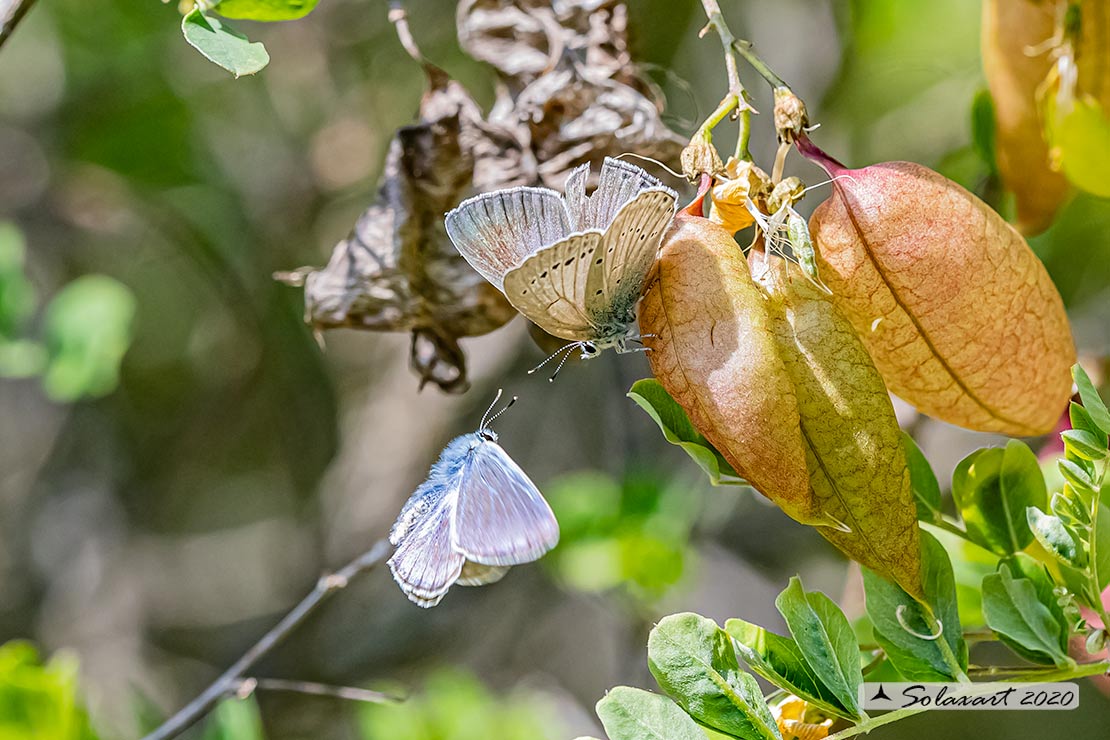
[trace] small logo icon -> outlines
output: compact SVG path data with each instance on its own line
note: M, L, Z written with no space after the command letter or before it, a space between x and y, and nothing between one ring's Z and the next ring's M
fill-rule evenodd
M885 693L883 685L879 683L879 688L875 695L872 697L872 701L882 700L889 701L893 700Z

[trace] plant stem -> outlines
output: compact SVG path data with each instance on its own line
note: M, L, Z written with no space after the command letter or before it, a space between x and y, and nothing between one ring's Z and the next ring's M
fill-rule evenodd
M977 678L995 678L1011 676L1040 681L1059 680L1055 677L1074 678L1103 674L1110 671L1110 661L1100 661L1098 662L1077 664L1075 668L1060 669L1054 666L978 666L973 669L969 669L969 673Z
M739 76L735 45L736 41L724 18L717 0L701 0L708 22L706 28L713 27L716 31L722 44L729 87L727 101L731 100L732 106L726 113L739 108L739 128L735 153L737 159L743 161L751 159L748 147L750 137L751 109L746 91ZM707 130L706 123L700 128L698 134L705 137L709 130L723 119L722 115Z
M743 96L744 90L739 75L735 49L736 39L728 27L724 19L717 0L702 0L702 4L708 20L707 28L712 27L716 30L724 49L725 63L729 86L729 93L738 97Z
M894 710L871 718L858 724L828 736L826 740L841 740L861 734L867 733L876 728L926 711L925 709L914 707Z
M144 738L144 740L164 740L175 737L183 732L204 715L224 697L241 689L246 672L264 657L308 617L328 596L346 587L352 578L375 567L384 559L390 548L388 541L382 539L369 550L335 572L321 577L312 591L306 596L269 631L199 695L164 723Z
M24 17L36 0L0 0L0 45L6 42L18 24Z
M943 634L935 642L942 657L952 672L953 676L960 682L971 682L964 671ZM922 612L930 631L934 634L942 632L943 626L929 605L921 602Z
M757 73L765 79L772 88L783 88L789 91L790 87L781 79L754 50L754 46L750 41L742 40L733 40L733 47Z
M734 110L738 107L740 101L736 96L731 93L725 97L714 111L706 119L695 134L693 138L704 138L711 141L711 130L722 121Z

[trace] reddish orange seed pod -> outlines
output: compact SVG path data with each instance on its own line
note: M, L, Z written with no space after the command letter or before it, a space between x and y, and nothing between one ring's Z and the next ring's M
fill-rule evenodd
M812 524L817 513L813 506L794 390L778 354L761 293L752 281L742 252L728 231L706 219L679 213L664 243L639 308L639 320L654 375L689 416L693 424L715 446L738 473L795 519Z

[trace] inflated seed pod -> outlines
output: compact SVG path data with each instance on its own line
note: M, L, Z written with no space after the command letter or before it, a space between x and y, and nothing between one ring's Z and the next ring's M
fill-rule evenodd
M853 170L841 165L806 139L799 139L798 148L835 178L833 194L816 209L810 220L822 280L862 338L890 390L930 416L974 430L1031 436L1050 432L1069 400L1072 384L1069 369L1075 361L1075 349L1063 303L1046 270L1020 234L980 199L932 170L910 162L887 162Z
M639 322L654 375L686 412L697 429L715 446L735 470L794 519L812 524L820 515L811 496L795 392L778 352L761 292L751 279L744 255L728 231L710 220L680 212L665 239L639 308Z
M768 297L767 310L779 353L796 394L811 486L815 501L830 523L817 530L854 560L896 582L910 595L921 596L919 535L915 507L901 433L886 387L854 328L827 293L818 288L799 267L779 257L757 249L749 254L752 276Z

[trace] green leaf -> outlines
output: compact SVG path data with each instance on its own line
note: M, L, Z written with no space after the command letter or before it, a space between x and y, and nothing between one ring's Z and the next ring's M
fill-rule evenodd
M649 415L659 427L667 441L682 448L708 475L712 484L719 485L723 476L740 480L740 476L704 436L696 430L684 411L656 379L649 378L639 380L633 384L627 395Z
M78 685L78 665L74 656L59 652L44 664L33 646L17 639L0 645L0 738L7 740L95 740L96 736L90 725Z
M44 339L48 356L48 362L42 381L47 394L55 400L70 401L85 397L98 397L110 392L117 386L120 362L130 343L132 322L135 311L135 300L129 289L114 279L101 275L86 275L71 281L53 298L46 311L44 323Z
M298 19L307 15L317 6L319 0L222 0L215 8L216 12L225 17L236 19L246 19L260 21L277 21Z
M253 696L246 699L228 698L220 702L207 720L202 740L263 740L264 736L259 709Z
M692 613L669 615L660 621L651 632L648 643L648 665L659 686L698 722L731 735L752 740L782 740L776 724L754 678L740 669L731 639L713 621Z
M1077 386L1084 407L1095 424L1105 433L1110 434L1110 412L1098 393L1086 372L1080 365L1076 364L1072 369L1073 378Z
M1100 504L1095 535L1096 577L1100 592L1110 584L1110 509L1104 504Z
M1030 528L1039 544L1046 550L1067 565L1078 566L1077 560L1078 554L1076 542L1058 517L1046 514L1036 506L1027 508L1027 520Z
M1093 479L1089 472L1080 464L1073 460L1065 459L1061 459L1057 461L1057 466L1067 483L1084 492L1093 492L1095 484Z
M1059 648L1066 653L1068 649L1068 637L1071 627L1055 592L1056 584L1044 564L1024 553L1018 553L1000 561L1000 567L1008 569L1014 579L1028 579L1033 585L1037 601L1045 607L1058 627L1060 637ZM1032 654L1021 644L1004 635L1000 635L1001 640L1019 655L1032 662L1045 662L1039 654Z
M933 635L934 631L924 607L899 587L867 569L863 569L867 612L872 622L875 638L897 670L909 681L955 681L959 677L942 650L942 640L963 671L967 668L968 650L963 638L953 569L947 551L935 537L924 530L921 534L922 546L922 577L925 599L941 626L942 636L937 640L924 639L919 635Z
M1085 460L1092 461L1099 461L1106 457L1107 453L1106 447L1100 437L1094 433L1080 429L1071 429L1064 431L1060 435L1064 442L1067 451Z
M735 642L738 654L754 672L779 688L783 689L827 713L849 719L853 716L818 678L809 666L796 642L790 637L779 635L756 625L739 619L729 619L724 626L725 631Z
M953 474L952 483L953 498L964 521L970 540L1002 556L1025 549L1032 541L1033 535L1027 521L1026 508L1030 506L1047 507L1047 489L1036 456L1024 443L1012 439L1004 449L990 448L976 451L960 462Z
M217 18L203 14L199 9L195 8L182 19L182 32L187 42L212 62L232 73L237 77L254 74L264 68L269 63L269 56L265 48L261 43L251 42L245 36Z
M643 690L624 686L617 686L596 704L596 711L610 740L705 740L705 735L693 719L669 698Z
M989 89L980 89L973 99L971 110L972 138L972 145L979 158L988 168L991 173L997 173L995 135L996 127L994 105Z
M25 246L23 235L17 227L7 222L0 222L0 339L14 339L17 333L34 311L37 303L34 288L26 277L24 268Z
M1085 431L1093 435L1096 439L1101 449L1106 450L1108 446L1108 435L1095 422L1088 410L1082 405L1072 402L1069 407L1069 413L1072 429Z
M982 586L984 615L989 627L1000 635L1021 646L1025 651L1024 655L1043 663L1053 663L1062 668L1073 666L1075 661L1068 657L1066 650L1066 634L1061 634L1060 625L1046 606L1039 601L1035 584L1028 578L1014 578L1008 567L1002 567L999 572L985 577Z
M903 440L911 481L911 487L914 493L918 519L922 521L935 522L941 520L942 508L942 502L941 493L938 481L929 463L912 437L903 431Z
M864 717L858 705L858 689L862 681L858 644L850 623L835 603L821 592L805 592L799 577L791 577L789 585L776 599L776 606L784 618L792 635L811 670L854 716Z

